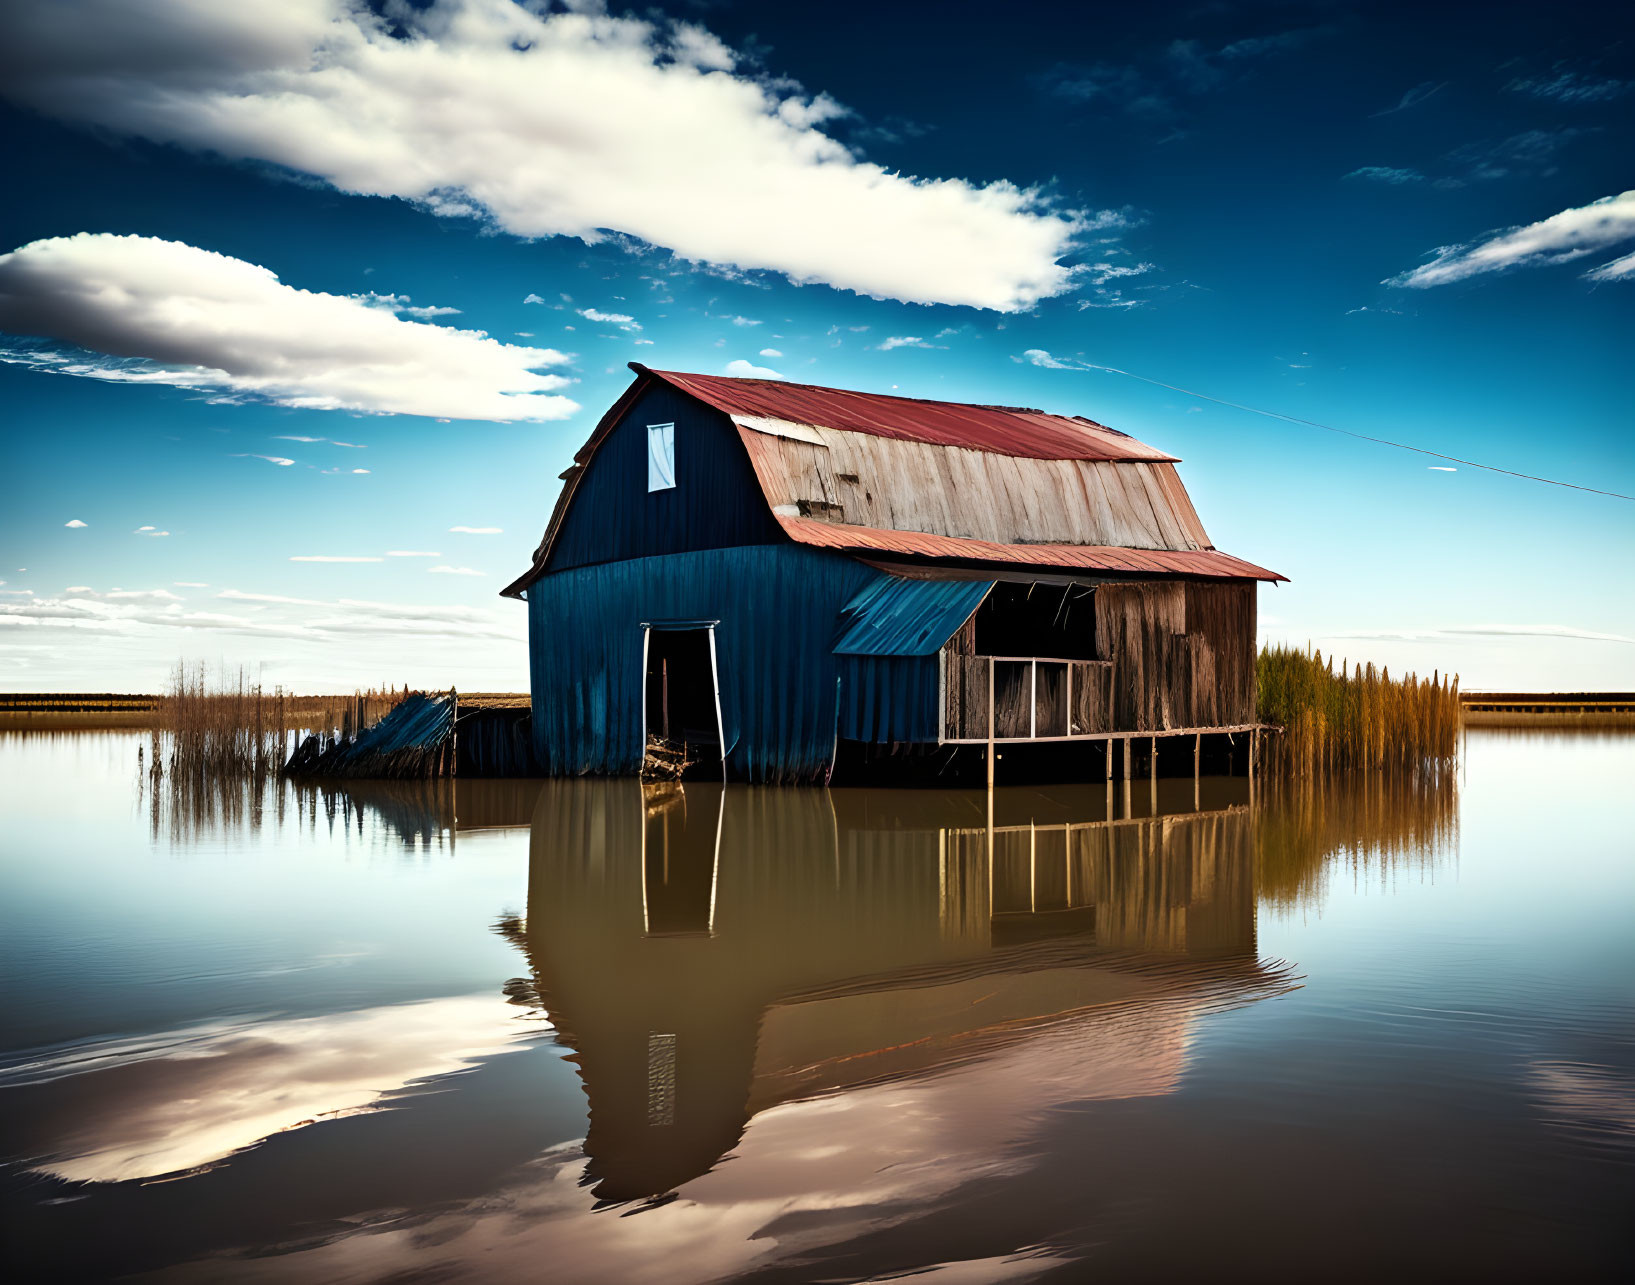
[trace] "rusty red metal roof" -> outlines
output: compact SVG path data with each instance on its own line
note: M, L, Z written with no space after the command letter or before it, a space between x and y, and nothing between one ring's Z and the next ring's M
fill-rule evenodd
M817 519L779 516L778 521L787 535L804 545L854 553L883 553L999 564L1102 571L1117 574L1157 574L1272 581L1287 580L1277 573L1216 550L1156 550L1103 546L1056 544L1015 545L913 532L843 525Z
M651 370L633 361L632 370L664 381L731 416L772 419L891 438L1027 458L1065 460L1177 462L1176 458L1113 429L1083 418L1051 415L1035 410L933 401L776 381Z

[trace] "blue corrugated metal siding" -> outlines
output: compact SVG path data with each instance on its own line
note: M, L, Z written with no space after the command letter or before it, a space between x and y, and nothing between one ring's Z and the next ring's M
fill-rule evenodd
M704 549L787 541L770 512L736 429L719 413L663 384L643 395L597 449L580 480L553 547L548 571ZM674 422L675 488L649 492L647 425Z
M838 733L844 739L882 743L933 742L940 740L938 657L934 654L927 656L873 656L847 655L838 657L842 699Z
M735 778L756 781L806 781L823 777L831 760L837 723L839 667L831 649L839 609L881 573L843 556L787 545L708 550L583 567L547 575L528 589L535 749L549 774L633 774L643 759L643 622L714 620L722 722L730 772Z
M833 649L839 654L882 656L922 656L936 653L973 613L994 585L992 581L930 581L886 575L854 596L842 610L841 633Z

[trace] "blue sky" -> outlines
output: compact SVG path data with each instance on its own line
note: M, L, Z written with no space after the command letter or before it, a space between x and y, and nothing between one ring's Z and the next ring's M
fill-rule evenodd
M266 681L314 690L374 681L514 690L526 687L523 609L495 593L526 566L573 452L628 380L627 361L709 373L758 368L808 382L1086 414L1173 451L1216 546L1287 573L1292 583L1262 590L1263 634L1405 668L1457 670L1471 686L1635 688L1635 504L1478 470L1260 416L1092 368L1112 366L1204 394L1544 477L1635 495L1635 458L1620 381L1635 321L1634 47L1607 9L1565 8L1542 30L1535 6L1283 4L1120 7L859 5L518 8L505 0L362 6L307 0L241 13L181 0L0 3L0 140L8 191L0 210L0 399L9 490L0 514L0 685L8 689L155 689L178 657L248 666Z

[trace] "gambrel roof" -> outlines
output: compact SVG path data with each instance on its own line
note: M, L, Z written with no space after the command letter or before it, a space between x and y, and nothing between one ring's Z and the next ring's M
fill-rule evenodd
M789 383L652 370L631 362L638 378L602 420L565 477L566 485L531 570L503 592L515 595L544 572L553 539L585 466L639 396L656 384L666 384L726 416L740 437L769 508L785 534L797 543L855 554L1136 575L1282 580L1279 574L1215 550L1175 469L1177 458L1094 421L1019 408L958 404Z

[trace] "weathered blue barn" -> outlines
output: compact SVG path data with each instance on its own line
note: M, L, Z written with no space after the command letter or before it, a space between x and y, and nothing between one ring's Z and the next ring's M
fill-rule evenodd
M1213 549L1175 470L1175 458L1089 420L1009 407L959 405L769 381L653 371L632 362L636 378L577 454L531 568L502 592L529 602L534 752L550 775L638 773L651 742L682 743L735 779L760 782L825 780L844 741L899 747L1092 740L1246 729L1254 723L1255 582L1281 576Z

